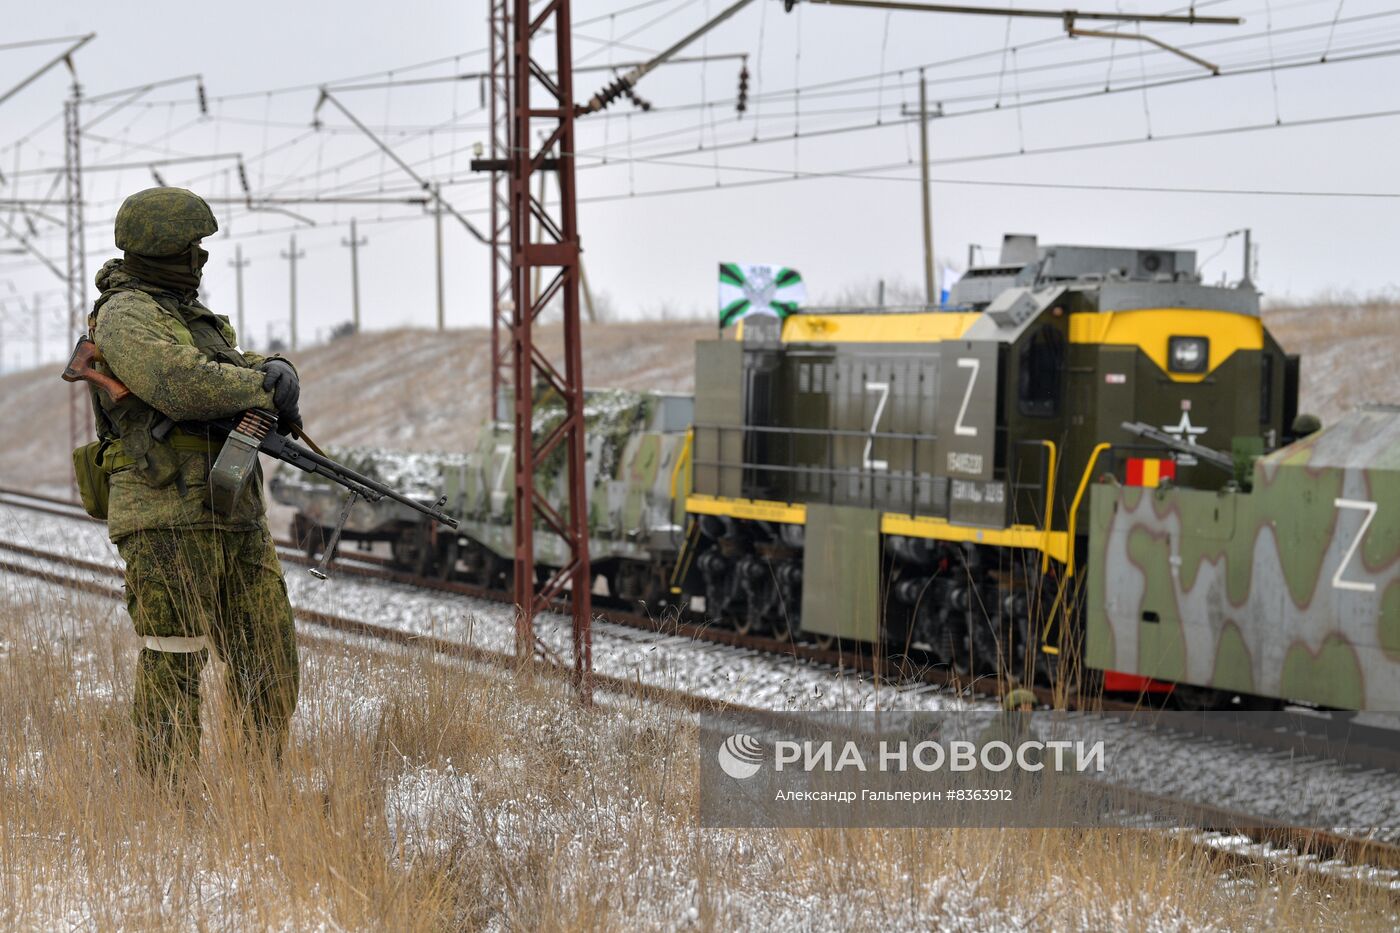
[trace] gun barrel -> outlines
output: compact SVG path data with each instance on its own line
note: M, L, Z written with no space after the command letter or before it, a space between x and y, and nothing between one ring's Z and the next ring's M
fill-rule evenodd
M317 453L280 435L269 434L263 445L266 452L303 469L307 468L304 464L314 465L313 471L348 486L358 486L362 496L372 501L387 497L453 529L458 528L458 521L440 509L441 500L434 506L425 505L347 467Z
M1141 422L1123 422L1121 426L1125 430L1134 435L1196 458L1225 470L1233 474L1235 467L1234 457L1219 451L1181 438Z

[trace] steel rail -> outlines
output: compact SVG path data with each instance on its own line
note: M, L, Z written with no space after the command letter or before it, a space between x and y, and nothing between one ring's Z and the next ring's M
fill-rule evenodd
M898 687L914 685L932 686L999 700L1001 684L994 677L967 677L928 665L919 655L889 658L864 643L823 647L790 639L743 633L714 625L697 612L669 610L658 615L634 609L622 600L595 597L595 615L602 621L641 631L789 658L838 674L857 674ZM1249 727L1236 720L1222 722L1203 714L1187 724L1177 718L1165 727L1204 739L1218 739L1241 745L1313 756L1330 744L1326 720L1291 731ZM390 557L350 552L335 555L329 565L332 570L361 578L510 605L512 591L457 580L420 576L395 568ZM1383 729L1352 726L1344 760L1363 767L1400 768L1400 755L1394 735ZM1053 709L1124 716L1151 710L1142 704L1032 684L1039 703ZM0 504L93 523L77 502L0 486ZM274 538L282 562L308 567L316 567L322 555L288 539ZM0 549L42 558L48 553L0 540ZM556 599L556 610L567 616L568 606ZM15 501L14 497L26 497L39 502Z
M1126 809L1150 814L1169 811L1177 822L1205 831L1205 836L1189 836L1185 842L1221 868L1248 866L1273 870L1290 864L1327 884L1348 885L1362 882L1400 899L1400 883L1348 878L1344 871L1360 868L1400 871L1400 845L1353 837L1326 830L1300 828L1263 820L1248 813L1166 797L1116 785L1102 788ZM574 675L570 664L547 660L524 666L514 653L500 652L433 635L426 635L316 610L294 607L295 618L304 624L399 647L421 649L444 657L485 665L510 673L529 670L568 684ZM628 678L594 673L597 688L628 698L661 704L693 713L725 713L746 722L777 729L801 723L795 715L712 699ZM116 601L124 597L120 590L100 582L0 558L0 570ZM112 565L0 541L1 549L81 571L120 578L120 571ZM1243 835L1262 846L1282 850L1259 852L1226 847L1231 835ZM301 639L321 641L303 630ZM1092 792L1095 782L1083 782ZM1183 831L1182 825L1163 829Z

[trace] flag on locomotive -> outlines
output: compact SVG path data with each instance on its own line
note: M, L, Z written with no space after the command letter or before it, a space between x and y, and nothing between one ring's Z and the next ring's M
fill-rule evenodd
M795 312L806 298L805 284L797 271L787 267L768 264L742 264L729 262L719 264L719 289L720 327L724 328L751 314L761 314L783 319Z

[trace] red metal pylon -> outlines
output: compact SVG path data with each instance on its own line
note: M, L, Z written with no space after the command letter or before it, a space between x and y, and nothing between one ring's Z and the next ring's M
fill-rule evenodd
M568 591L573 620L573 658L577 685L584 700L591 698L591 587L585 469L586 459L579 292L579 242L576 219L570 1L552 0L531 17L530 0L513 0L510 28L512 48L506 59L511 85L511 127L508 156L512 302L511 337L515 423L515 538L514 593L518 609L517 650L522 656L535 656L534 616ZM567 558L535 589L534 537L538 518L541 532L557 534L567 545ZM550 360L534 339L540 313L557 300L562 310L562 360ZM566 501L552 504L536 485L540 469L555 451L562 451L566 472ZM533 411L537 387L554 391L564 407L564 417L541 436L535 437ZM536 172L556 171L558 206L553 212L532 193ZM552 69L532 55L536 37L552 37L556 62ZM531 276L539 268L546 283L532 297Z

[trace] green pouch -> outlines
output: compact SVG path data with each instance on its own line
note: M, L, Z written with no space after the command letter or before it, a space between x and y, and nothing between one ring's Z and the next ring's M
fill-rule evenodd
M99 440L73 449L73 460L76 482L81 500L87 515L100 520L106 520L108 516L110 481L114 457L107 456L110 445L109 440Z

